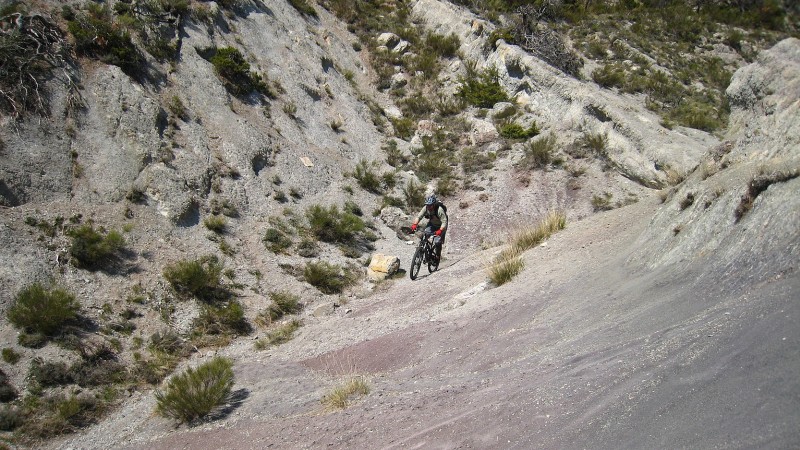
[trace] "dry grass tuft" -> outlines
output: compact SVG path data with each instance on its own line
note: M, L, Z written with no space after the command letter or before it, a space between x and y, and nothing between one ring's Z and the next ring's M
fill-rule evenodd
M355 376L323 397L320 402L329 410L345 409L355 401L369 394L371 388L363 376Z
M564 212L554 211L549 213L538 225L520 229L512 233L509 246L501 252L487 268L490 280L496 287L504 284L512 279L521 272L524 267L522 255L525 251L539 244L553 234L566 227L566 216Z

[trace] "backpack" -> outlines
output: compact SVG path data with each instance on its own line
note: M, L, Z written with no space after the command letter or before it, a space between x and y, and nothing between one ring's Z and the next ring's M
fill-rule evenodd
M435 211L438 211L439 206L440 207L444 210L445 214L448 218L449 221L449 216L447 216L447 208L441 201L437 201ZM427 211L426 214L427 216Z

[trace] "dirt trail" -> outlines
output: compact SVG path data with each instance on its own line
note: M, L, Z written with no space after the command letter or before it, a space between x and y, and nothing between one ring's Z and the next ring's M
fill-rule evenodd
M251 341L240 342L223 352L235 359L239 403L226 417L198 427L173 429L165 420L152 416L152 395L141 395L109 421L63 444L62 448L233 449L292 448L632 448L793 447L800 443L800 379L800 332L798 328L800 280L796 272L736 293L702 274L702 265L649 269L626 262L635 241L659 206L654 198L637 204L577 221L525 256L526 268L516 280L498 288L486 289L483 265L497 249L466 255L450 255L441 271L413 282L404 278L368 298L351 300L338 315L308 322L296 340L268 352L254 353ZM345 411L325 412L319 399L352 373L368 376L371 394Z

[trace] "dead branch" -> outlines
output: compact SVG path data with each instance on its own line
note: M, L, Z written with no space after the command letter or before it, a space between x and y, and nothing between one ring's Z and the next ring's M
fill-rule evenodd
M14 13L0 19L0 110L18 120L29 113L45 116L49 115L49 95L46 91L46 82L54 78L60 79L68 89L68 105L77 106L83 104L77 85L77 70L72 62L70 45L63 33L52 20L40 14L26 15Z

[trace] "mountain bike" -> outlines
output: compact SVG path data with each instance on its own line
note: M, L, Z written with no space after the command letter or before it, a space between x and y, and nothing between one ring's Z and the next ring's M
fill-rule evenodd
M411 280L415 280L419 273L422 264L426 264L429 272L432 273L438 269L439 261L436 254L436 250L434 242L435 234L431 232L421 231L419 241L412 259L409 274ZM409 227L408 231L414 233Z

